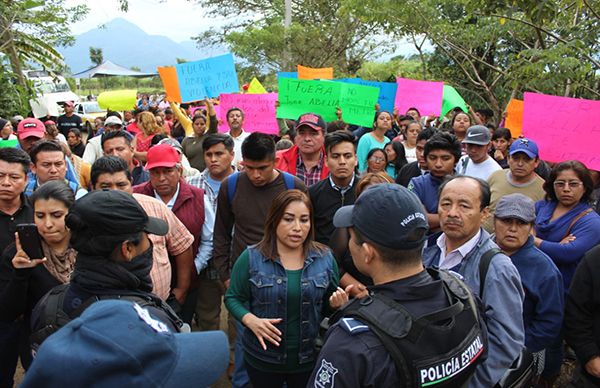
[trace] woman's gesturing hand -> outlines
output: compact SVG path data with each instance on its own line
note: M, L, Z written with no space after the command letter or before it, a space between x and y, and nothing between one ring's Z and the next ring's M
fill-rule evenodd
M281 340L281 332L273 325L281 322L282 318L259 318L252 313L248 313L242 317L242 323L254 333L264 350L268 349L264 341L266 340L278 347Z
M13 267L17 269L21 269L32 268L46 261L46 258L38 259L33 259L32 261L22 248L19 238L18 233L15 233L16 253L12 260Z
M337 290L330 296L329 301L331 308L338 309L348 302L350 293L354 287L354 284L349 284L344 291L341 287L337 287Z

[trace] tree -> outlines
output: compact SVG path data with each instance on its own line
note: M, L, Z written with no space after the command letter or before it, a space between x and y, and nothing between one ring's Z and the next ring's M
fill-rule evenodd
M258 0L253 1L239 0L195 0L208 9L212 15L217 15L239 21L226 26L221 30L210 30L196 38L197 42L204 44L208 42L227 45L236 56L265 72L276 70L291 70L298 64L314 67L332 66L342 74L353 73L358 70L365 59L375 49L376 43L373 37L379 29L378 25L364 23L361 16L353 12L352 8L347 6L348 0L324 0L292 1L292 22L288 30L283 27L284 11L284 1ZM290 57L283 57L286 50Z
M102 48L99 48L89 47L89 53L90 59L93 64L97 66L103 63L104 61L103 56L103 52Z

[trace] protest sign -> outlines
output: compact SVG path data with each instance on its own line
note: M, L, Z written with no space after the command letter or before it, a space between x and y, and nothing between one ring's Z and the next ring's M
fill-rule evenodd
M540 159L555 162L570 160L578 160L591 169L600 170L600 156L597 148L600 141L600 101L596 101L531 93L524 93L523 134L528 138L536 142L540 151Z
M278 72L277 75L278 79L281 78L289 78L298 79L298 72Z
M455 108L461 108L464 112L468 112L468 108L466 103L464 100L456 90L456 89L449 85L444 85L443 90L442 107L440 116L442 117Z
M309 112L317 113L321 115L325 121L332 121L337 119L335 113L337 106L342 109L344 121L353 124L370 127L373 122L375 105L378 99L379 89L372 87L338 82L306 80L299 80L284 78L279 78L279 98L280 106L277 110L277 118L283 118L296 119L302 114Z
M52 116L56 117L59 116L59 107L56 101L49 95L44 95L46 96L41 96L34 99L30 99L29 102L34 118L40 118L48 116Z
M397 84L395 83L374 81L366 80L359 78L344 78L337 81L356 84L366 86L377 87L379 90L379 96L378 101L381 110L389 111L390 113L393 112L395 98L396 96Z
M0 139L0 148L12 148L17 147L18 143L18 140L16 139L8 139L6 140Z
M508 104L506 109L507 113L505 122L504 127L510 129L512 138L518 138L522 133L522 126L524 103L522 100L515 99L511 99Z
M137 90L118 90L116 91L109 91L100 93L97 98L97 101L100 108L115 111L120 111L131 110L136 107L137 99Z
M192 62L182 63L170 68L159 67L158 71L166 91L168 99L177 102L190 102L204 99L206 97L216 97L221 93L239 92L239 86L232 54L223 55L209 58L202 60Z
M277 93L267 93L265 94L221 94L218 116L222 123L219 127L220 132L225 132L229 130L227 123L227 119L225 116L228 110L233 107L240 108L244 114L244 122L243 127L246 132L258 132L277 135L279 131L278 125L276 120L275 103L277 99Z
M251 81L248 88L247 93L250 94L263 94L267 93L266 89L263 86L255 76Z
M326 79L333 80L333 67L325 68L315 68L305 67L297 64L298 75L298 79L310 80L317 79Z
M422 116L431 116L429 115L439 116L442 104L442 100L444 91L444 86L443 82L423 81L408 79L397 77L396 81L397 87L394 106L397 108L400 115L404 115L409 108L416 107Z

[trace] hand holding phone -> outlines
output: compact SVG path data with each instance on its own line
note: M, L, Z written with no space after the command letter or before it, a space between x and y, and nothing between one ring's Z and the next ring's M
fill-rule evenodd
M46 259L44 256L41 245L41 241L37 231L37 227L33 224L19 224L17 227L17 231L15 234L16 253L12 261L13 266L18 269L23 268L31 268L43 263Z

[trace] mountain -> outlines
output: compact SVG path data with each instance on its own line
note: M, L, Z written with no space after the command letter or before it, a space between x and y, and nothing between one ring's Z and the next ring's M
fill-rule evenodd
M138 67L144 72L155 72L157 67L176 64L176 58L182 58L190 61L210 57L224 52L224 49L210 48L199 50L194 42L190 40L179 43L175 42L168 37L148 34L134 24L122 18L117 18L105 24L102 28L97 28L76 36L76 43L72 46L58 49L64 57L66 63L73 73L81 72L93 66L89 56L89 47L102 48L104 59L128 68Z

